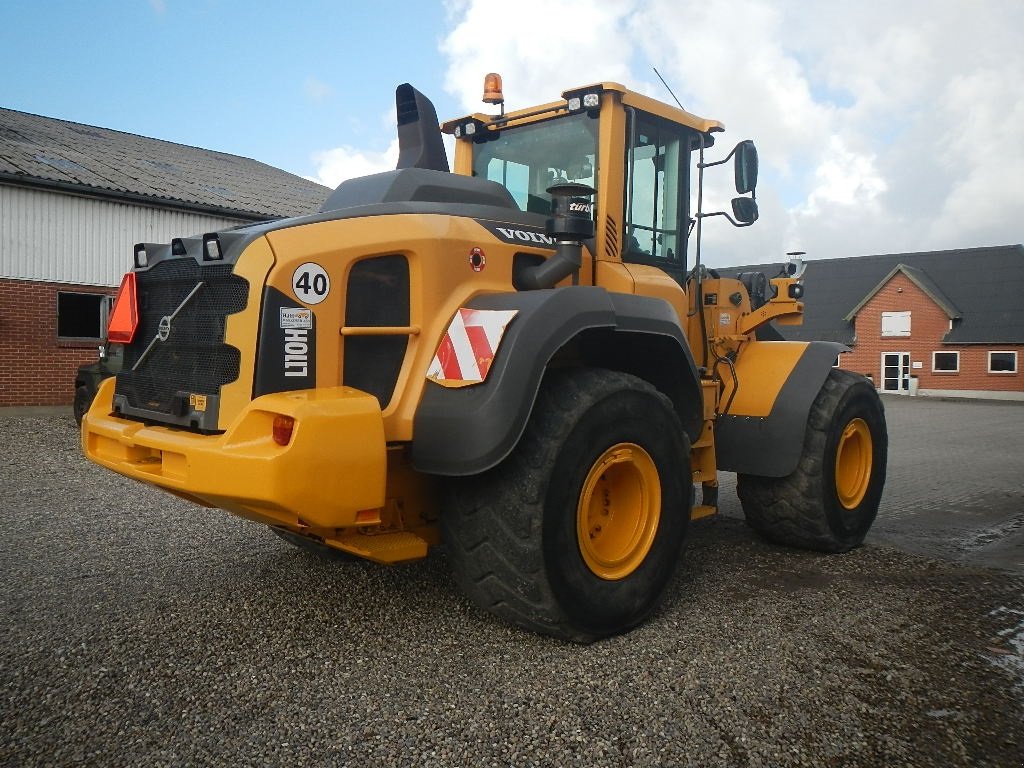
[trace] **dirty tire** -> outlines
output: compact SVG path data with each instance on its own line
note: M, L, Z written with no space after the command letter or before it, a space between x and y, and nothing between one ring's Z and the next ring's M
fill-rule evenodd
M86 386L82 385L76 388L73 403L73 412L76 422L80 427L84 416L90 407L93 395Z
M887 433L882 403L873 386L862 376L833 368L811 407L801 456L796 469L787 477L775 478L738 474L737 490L748 524L764 537L777 543L826 552L843 552L860 545L876 517L884 485L887 459ZM842 444L844 459L838 454ZM837 472L837 462L845 471Z
M647 618L656 607L678 563L688 523L690 498L689 443L669 400L645 381L626 374L596 368L546 374L528 424L514 452L498 466L482 475L449 482L441 519L442 535L456 583L478 606L519 627L567 640L585 643L629 630Z
M287 542L298 548L316 555L325 559L348 561L360 559L356 556L329 546L314 539L287 530L271 527L272 532Z

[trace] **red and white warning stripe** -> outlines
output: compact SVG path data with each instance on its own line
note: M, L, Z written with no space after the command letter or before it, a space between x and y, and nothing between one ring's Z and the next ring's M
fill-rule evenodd
M517 310L480 310L460 308L450 324L427 371L427 378L445 386L456 387L480 383L486 379L506 327L517 314Z

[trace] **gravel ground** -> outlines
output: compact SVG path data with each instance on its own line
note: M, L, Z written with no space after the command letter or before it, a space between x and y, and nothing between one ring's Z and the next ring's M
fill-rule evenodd
M665 605L650 623L625 636L582 648L516 631L497 623L456 594L441 552L413 565L389 569L365 563L325 561L289 546L264 529L215 510L201 509L102 471L82 460L70 416L22 416L1 421L0 469L8 534L0 542L0 684L0 765L341 765L1020 766L1024 761L1024 680L1021 676L1024 577L929 559L870 544L847 555L825 557L763 544L738 520L725 516L693 525L687 555Z

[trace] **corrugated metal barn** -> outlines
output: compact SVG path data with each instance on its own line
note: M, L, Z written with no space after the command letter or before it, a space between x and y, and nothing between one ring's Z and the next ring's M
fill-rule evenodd
M174 237L197 235L255 221L305 214L318 210L331 190L316 183L250 159L100 128L0 108L0 406L68 404L72 398L76 367L95 359L103 336L112 295L131 263L133 245L138 242L168 242Z

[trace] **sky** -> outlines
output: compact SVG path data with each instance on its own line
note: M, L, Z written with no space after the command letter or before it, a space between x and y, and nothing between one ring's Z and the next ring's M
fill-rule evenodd
M501 72L509 110L556 100L567 88L610 79L664 101L672 100L652 69L657 68L687 110L726 124L709 159L723 158L735 142L751 137L759 148L761 171L757 194L762 216L753 227L736 230L718 216L704 227L703 260L712 266L781 261L787 251L806 250L809 259L999 245L1024 242L1024 3L1020 0L861 0L701 0L418 0L261 2L249 0L0 0L0 106L250 157L334 187L346 178L395 167L394 87L408 81L432 99L442 120L485 109L480 100L484 73ZM710 205L727 205L729 173L720 170L707 189Z

